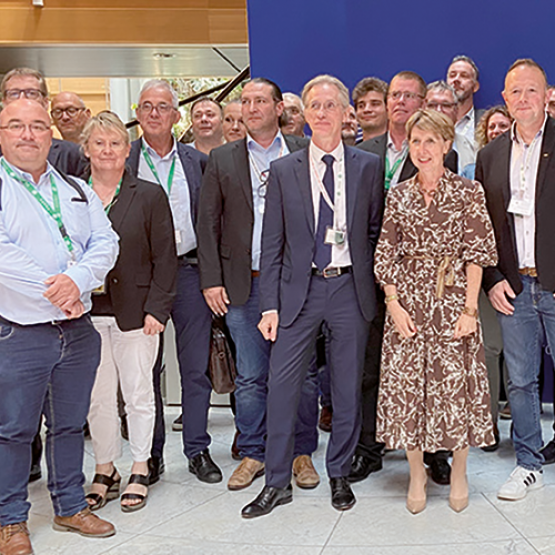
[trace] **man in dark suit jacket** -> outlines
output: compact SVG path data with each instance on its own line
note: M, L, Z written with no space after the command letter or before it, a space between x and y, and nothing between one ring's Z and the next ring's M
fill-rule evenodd
M143 85L137 108L137 117L144 133L143 138L133 142L128 160L131 171L140 178L158 184L168 194L174 222L176 245L179 262L177 286L177 295L172 307L171 316L175 328L182 392L183 427L182 433L185 456L189 459L189 470L203 482L214 483L221 481L222 473L209 454L210 437L207 431L207 424L211 390L211 384L207 373L210 343L211 315L201 293L197 261L197 240L195 231L202 175L206 162L206 156L189 146L177 142L172 134L172 127L180 118L177 94L168 82L160 80L151 80ZM163 460L163 449L165 438L162 397L160 389L161 351L154 370L154 381L156 405L156 422L150 463L151 483L156 482L164 469Z
M213 150L210 154L201 192L198 227L201 286L208 304L216 315L226 315L226 322L236 347L237 356L236 405L236 426L240 433L237 443L242 460L227 483L229 489L236 490L247 487L264 472L266 421L266 399L270 346L257 329L260 318L259 300L260 247L265 198L270 162L307 144L307 139L281 135L278 124L283 108L282 94L276 83L257 77L245 85L242 92L242 116L248 132L246 139L233 142ZM315 487L320 480L309 455L317 448L317 387L315 374L305 382L305 394L299 408L297 443L298 486Z
M292 501L291 475L293 456L295 416L302 386L320 327L325 324L329 334L330 377L333 402L333 424L326 458L334 508L345 511L354 505L355 499L347 480L360 429L360 383L369 323L374 317L376 304L373 271L373 256L380 229L383 206L382 169L379 158L343 145L341 135L343 115L349 104L348 89L334 77L322 75L307 83L303 91L306 119L313 133L310 146L272 164L263 232L260 301L263 316L259 327L265 337L274 342L271 355L267 415L268 429L266 467L266 484L259 496L242 510L242 517L251 518L267 514L277 506Z
M551 351L555 352L555 188L555 122L544 113L547 82L544 70L533 59L515 61L506 75L503 97L515 122L511 130L498 137L478 153L475 178L483 184L496 238L499 256L498 266L484 269L483 285L498 315L503 337L505 359L509 376L508 393L513 422L512 437L518 466L498 492L499 499L521 500L528 491L543 486L542 464L544 459L540 449L542 445L538 383L544 333Z

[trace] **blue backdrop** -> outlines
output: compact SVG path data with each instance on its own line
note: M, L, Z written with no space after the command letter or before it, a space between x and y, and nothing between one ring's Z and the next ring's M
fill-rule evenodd
M473 58L481 70L481 91L474 97L477 107L487 107L501 101L504 74L514 60L521 57L532 57L546 69L548 75L555 83L555 58L553 44L555 17L553 0L466 0L462 3L443 0L248 0L249 37L252 75L274 79L284 91L300 92L304 83L318 73L330 73L342 79L350 89L364 76L377 76L387 81L400 70L413 70L421 74L427 82L444 78L452 56L464 53Z

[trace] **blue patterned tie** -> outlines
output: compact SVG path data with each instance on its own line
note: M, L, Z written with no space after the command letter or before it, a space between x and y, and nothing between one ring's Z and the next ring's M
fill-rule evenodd
M320 271L324 270L331 262L331 245L324 243L326 231L327 227L333 227L333 219L334 213L321 194L320 197L318 224L315 237L315 241L314 262ZM321 160L327 165L326 170L322 181L330 199L334 202L334 180L333 165L335 158L331 155L324 155Z

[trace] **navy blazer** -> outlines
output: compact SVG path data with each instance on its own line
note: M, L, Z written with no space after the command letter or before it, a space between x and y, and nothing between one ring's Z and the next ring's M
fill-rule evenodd
M191 214L193 225L196 229L200 192L202 177L208 158L205 154L187 145L177 141L177 149L188 184L190 196L191 210ZM131 149L127 162L132 174L138 178L139 163L141 154L141 138L132 142Z
M260 292L261 312L278 309L281 326L287 326L293 323L304 305L308 292L311 278L315 244L315 227L309 161L309 149L305 148L272 163L267 194L262 237ZM378 156L345 145L345 174L347 209L347 230L355 287L359 306L365 319L370 322L375 315L376 295L373 268L374 252L380 230L384 203L383 166Z

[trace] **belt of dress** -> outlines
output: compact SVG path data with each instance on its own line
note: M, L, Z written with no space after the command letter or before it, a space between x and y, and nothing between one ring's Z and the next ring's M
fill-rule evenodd
M455 273L452 264L452 260L451 256L444 256L441 260L427 255L415 255L413 256L405 256L404 259L413 260L430 260L438 262L438 271L436 283L436 298L441 299L443 296L445 291L445 287L452 287L454 284Z

